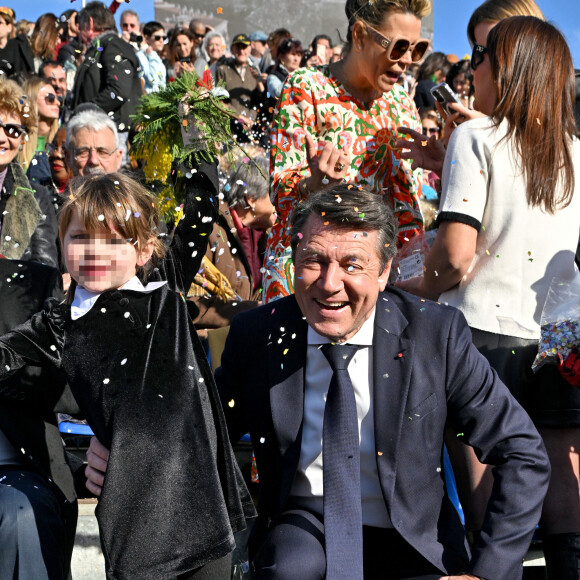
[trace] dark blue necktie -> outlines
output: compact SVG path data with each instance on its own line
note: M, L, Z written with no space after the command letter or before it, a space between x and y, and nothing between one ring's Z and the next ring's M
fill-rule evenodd
M357 412L353 386L347 368L358 347L351 345L325 344L321 349L333 370L325 406L323 430L323 480L324 496L323 500L327 569L326 580L348 579L353 580L363 580L363 568L362 517L360 479L360 453Z

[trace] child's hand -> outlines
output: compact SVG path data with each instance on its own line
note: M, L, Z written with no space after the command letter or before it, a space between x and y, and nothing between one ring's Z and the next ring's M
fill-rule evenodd
M97 437L92 437L89 448L86 453L88 465L85 470L85 474L87 478L86 486L89 491L98 497L101 493L109 458L109 450L101 444Z

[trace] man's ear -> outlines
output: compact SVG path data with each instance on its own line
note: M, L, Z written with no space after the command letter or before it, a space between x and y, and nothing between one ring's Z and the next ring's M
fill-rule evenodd
M392 257L387 263L382 273L380 274L378 282L379 282L379 287L380 291L384 291L386 286L388 282L389 277L392 263Z
M137 266L142 267L146 265L151 258L154 252L155 246L155 242L154 238L150 238L145 244L138 249L137 254Z

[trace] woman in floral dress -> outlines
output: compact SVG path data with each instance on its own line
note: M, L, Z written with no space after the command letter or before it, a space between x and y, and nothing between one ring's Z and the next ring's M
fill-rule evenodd
M271 195L279 217L269 237L265 263L264 291L266 302L293 293L293 267L290 256L289 227L292 212L298 202L314 192L329 188L344 180L365 187L382 196L394 209L400 228L398 243L399 247L424 230L420 208L421 170L411 171L411 161L402 160L391 145L397 138L397 127L404 126L420 130L420 120L413 101L397 81L411 63L420 60L428 48L428 41L420 38L421 18L430 12L430 0L347 0L345 10L349 24L343 60L321 67L299 69L289 77L280 97L271 138Z

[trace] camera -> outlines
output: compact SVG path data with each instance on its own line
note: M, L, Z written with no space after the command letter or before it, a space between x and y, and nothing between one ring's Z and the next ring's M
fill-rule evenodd
M129 42L134 43L141 44L143 41L143 36L141 35L137 35L136 33L132 32L130 34Z

